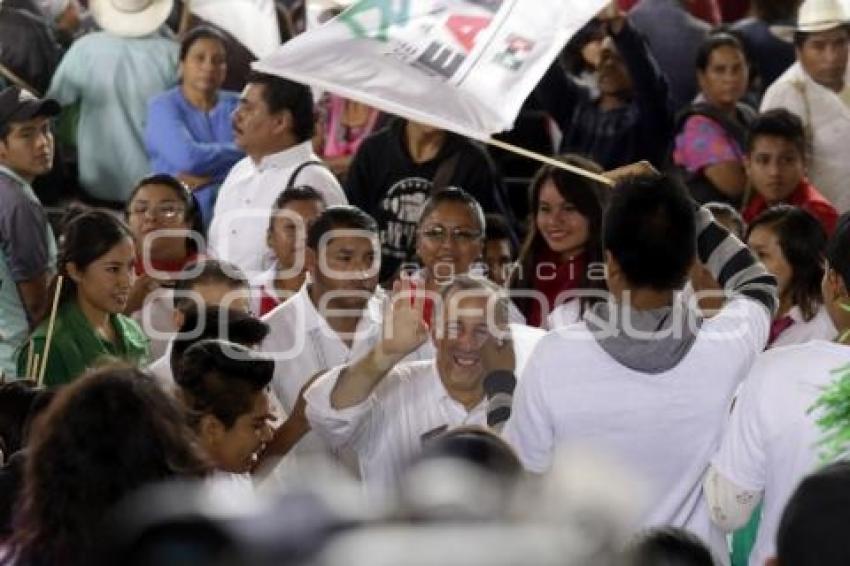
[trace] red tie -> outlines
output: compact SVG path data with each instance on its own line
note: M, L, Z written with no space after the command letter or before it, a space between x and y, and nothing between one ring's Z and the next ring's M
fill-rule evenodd
M772 320L769 338L768 347L772 345L774 341L778 339L780 335L792 325L794 324L794 320L788 315Z

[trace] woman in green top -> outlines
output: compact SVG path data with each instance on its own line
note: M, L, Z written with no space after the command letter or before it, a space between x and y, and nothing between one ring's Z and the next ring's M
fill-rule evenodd
M125 309L132 281L135 258L135 248L131 232L123 222L109 212L95 209L82 212L68 221L60 241L59 268L63 283L45 375L46 385L58 385L70 382L103 358L119 358L139 366L148 362L148 340L136 322L121 314ZM46 319L33 333L31 341L34 352L43 361L48 323ZM18 374L24 375L29 357L28 345L20 353L18 359Z

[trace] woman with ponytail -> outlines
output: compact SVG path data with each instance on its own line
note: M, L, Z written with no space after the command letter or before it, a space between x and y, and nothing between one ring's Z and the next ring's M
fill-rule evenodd
M102 210L72 211L73 217L66 222L60 242L59 269L63 281L45 375L46 385L58 385L70 382L103 358L122 359L134 364L146 364L148 357L148 340L137 323L122 314L128 299L136 255L132 234L126 224L111 213ZM20 353L18 359L18 375L25 375L29 360L37 354L41 362L45 359L48 321L44 321L34 332L29 343Z

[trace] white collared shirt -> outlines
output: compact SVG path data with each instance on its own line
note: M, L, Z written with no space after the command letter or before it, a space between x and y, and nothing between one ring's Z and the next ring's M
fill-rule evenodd
M850 211L850 191L845 183L850 174L850 159L847 159L846 142L850 137L850 109L837 93L815 82L803 69L797 61L767 89L761 104L761 111L776 108L784 108L799 116L805 127L812 135L812 152L808 166L808 174L811 181L823 195L829 199L841 213ZM850 65L845 73L845 85L850 85Z
M387 374L365 402L342 410L333 409L329 398L342 369L336 368L319 378L305 395L307 402L307 417L312 427L335 448L351 448L357 454L361 475L369 492L380 493L395 486L409 464L422 450L423 438L443 427L449 429L464 425L486 426L486 404L484 400L470 411L449 396L440 378L434 361L400 363Z
M347 345L316 309L309 295L309 284L305 283L299 292L267 314L262 320L270 326L270 332L260 348L263 352L274 357L275 371L272 388L287 414L291 413L301 390L310 378L320 372L325 372L335 367L355 361L369 352L377 343L381 336L385 293L378 288L364 310L357 326L351 348ZM295 455L328 451L328 445L310 431L295 447ZM431 343L427 343L409 355L405 360L428 360L433 358L434 352Z
M821 340L830 341L836 338L838 333L824 305L821 305L813 318L808 321L803 320L802 312L798 306L794 306L788 313L794 323L783 331L770 346L771 349L779 347L805 343L814 340Z
M311 140L278 153L266 156L257 164L249 157L244 158L233 167L221 187L216 203L208 238L208 252L216 258L232 262L241 268L249 279L259 275L269 266L271 254L266 243L266 237L272 205L287 185L296 168L305 162L320 160L313 151ZM327 206L345 204L347 200L336 178L327 168L319 166L308 166L299 173L296 185L309 185L321 193Z

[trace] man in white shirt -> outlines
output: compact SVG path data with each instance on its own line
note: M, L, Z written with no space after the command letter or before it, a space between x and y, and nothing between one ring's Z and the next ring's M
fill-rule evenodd
M267 266L266 230L274 201L283 190L298 185L307 185L318 191L328 205L345 204L347 200L334 175L322 165L312 148L314 121L312 96L309 88L278 77L254 72L250 75L233 118L235 143L248 155L233 167L221 187L216 203L208 239L209 252L216 257L233 262L251 278L258 276Z
M850 172L850 161L846 157L846 140L850 135L850 71L848 67L848 45L850 41L850 14L841 0L806 0L800 7L797 24L793 31L793 39L796 49L797 61L767 89L761 104L761 111L777 108L784 108L800 116L805 126L811 153L808 171L812 183L842 212L850 210L850 194L845 185Z
M301 391L311 378L332 368L363 357L380 340L385 298L385 294L377 287L380 259L377 224L371 216L354 206L334 206L324 210L311 225L307 234L304 264L308 274L307 280L298 293L270 312L263 319L271 330L261 349L275 359L275 374L272 386L285 411L290 415L294 411ZM323 440L313 433L309 433L296 445L294 454L327 453L329 448ZM431 359L434 355L429 344L425 344L410 355L410 359Z
M445 288L435 309L440 314L429 328L422 317L426 294L414 292L408 281L396 283L396 292L380 342L364 357L348 366L336 368L320 377L305 393L307 418L312 428L336 447L353 449L358 456L361 475L370 493L378 494L394 487L406 467L421 451L424 442L446 430L463 425L487 426L489 406L485 394L484 377L494 369L513 371L513 355L509 356L509 367L487 367L482 352L485 347L512 351L512 346L504 331L507 327L507 299L502 290L484 278L460 275ZM435 361L400 362L427 341L430 333L436 347Z
M782 511L800 480L818 467L823 450L818 444L825 434L816 423L822 415L821 410L810 411L827 388L845 372L838 372L850 362L850 348L840 343L815 340L808 343L769 350L759 357L742 387L719 450L713 459L704 486L712 520L724 530L731 531L745 525L760 501L764 502L757 538L748 564L760 566L775 553L776 536ZM850 298L850 223L846 215L840 221L827 249L828 266L822 285L825 306L841 337L850 331L850 314L845 309Z
M625 180L613 190L610 206L606 212L603 237L610 300L591 307L584 321L549 332L539 343L520 378L505 436L513 445L527 469L540 474L549 471L556 448L561 444L586 445L617 460L647 486L649 504L641 516L640 527L673 526L688 529L710 545L718 560L729 561L724 536L712 525L702 501L701 483L720 438L734 392L767 340L770 320L776 307L776 282L743 244L715 222L709 211L697 209L682 186L666 176L644 176ZM730 295L727 305L711 319L703 320L677 296L696 255Z

